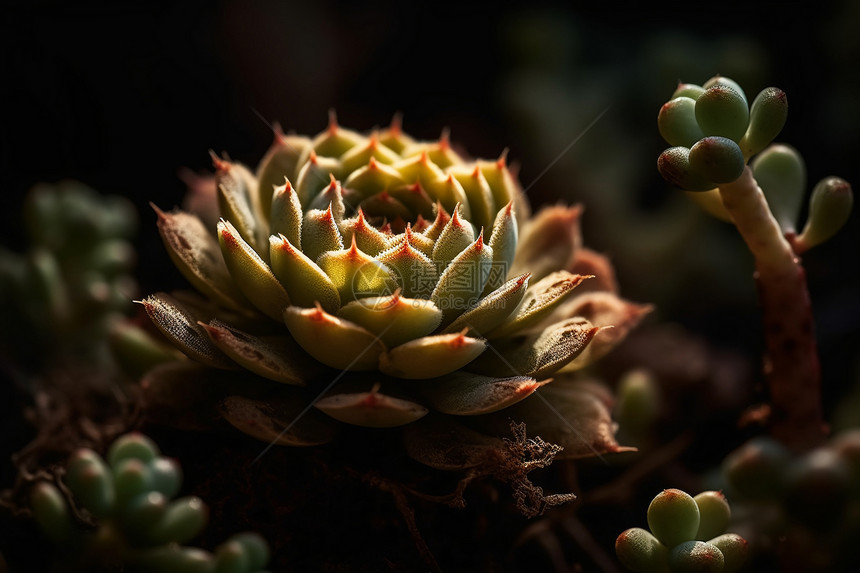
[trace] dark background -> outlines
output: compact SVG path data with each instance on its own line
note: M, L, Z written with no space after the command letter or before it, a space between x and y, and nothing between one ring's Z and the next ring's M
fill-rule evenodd
M494 157L507 147L534 204L558 201L586 203L584 234L589 245L614 257L625 296L658 304L657 320L678 321L724 345L742 347L755 357L759 341L750 258L731 227L704 217L659 178L654 166L663 145L655 126L656 112L680 80L701 83L716 72L736 78L752 96L765 86L778 85L788 93L792 111L780 140L793 143L805 155L811 183L833 173L857 183L857 138L860 133L860 36L855 32L860 13L855 2L758 2L739 9L721 3L719 13L698 3L623 8L627 3L496 2L492 6L440 3L417 6L398 3L186 1L171 2L4 2L0 27L0 205L3 242L19 249L26 243L18 214L26 191L36 182L76 178L103 192L129 196L141 211L138 275L144 294L180 283L161 247L148 201L167 209L181 202L184 186L177 176L178 168L209 169L209 148L254 166L272 140L266 121L279 120L285 129L314 135L326 126L328 109L335 109L342 125L364 131L389 122L394 112L403 112L405 130L420 138L432 138L450 126L453 139L475 156ZM840 237L806 256L831 401L857 376L852 355L858 348L860 274L855 263L860 236L856 213Z

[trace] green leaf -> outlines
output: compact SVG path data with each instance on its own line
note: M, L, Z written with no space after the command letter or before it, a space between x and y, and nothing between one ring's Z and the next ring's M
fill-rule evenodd
M459 213L461 205L457 204L454 208L452 215L436 240L430 259L436 262L440 269L444 269L453 259L467 248L475 241L474 229L468 221L462 219Z
M441 332L444 334L458 332L468 329L468 333L481 337L501 325L520 305L527 293L529 274L526 273L507 282L480 300L478 304L458 317Z
M314 262L323 254L330 251L337 251L343 249L343 242L330 204L327 210L312 209L305 212L302 230L302 237L303 253Z
M722 84L715 84L705 90L706 91L695 101L695 117L704 134L708 136L722 136L737 142L743 137L749 124L749 109L744 95L728 85Z
M807 248L817 245L829 239L848 221L853 205L853 194L851 186L843 179L836 177L827 177L819 182L813 190L810 200L809 215L803 231L797 240Z
M149 462L149 468L152 478L152 489L162 494L167 498L172 498L179 492L182 481L182 471L178 463L172 459L161 457Z
M356 218L344 220L341 224L340 228L345 245L351 243L354 237L357 248L366 253L372 257L387 249L387 244L389 237L371 225L367 223L363 210L359 208Z
M285 135L277 123L274 127L274 141L260 162L256 172L259 200L263 217L268 219L273 210L273 190L282 185L285 178L291 181L297 181L300 157L309 152L310 140L305 136ZM272 233L285 232L281 229L271 228ZM289 233L283 233L289 237Z
M397 153L379 141L379 137L378 133L374 133L365 141L355 145L343 154L340 159L344 173L351 173L368 165L371 160L386 165L391 165L402 158Z
M375 257L379 261L392 271L404 296L410 298L429 298L439 279L437 272L437 266L422 252L412 245L412 241L421 235L412 233L411 228L407 227L407 231L402 236L400 242Z
M247 169L242 165L219 159L212 154L217 168L216 175L216 184L219 209L221 217L231 222L244 240L262 257L267 257L268 253L266 238L268 234L268 229L264 228L256 208L251 199L257 198L252 191L257 189L256 181Z
M116 438L108 450L107 459L112 469L116 469L119 463L128 459L135 459L147 463L159 456L160 452L158 446L148 437L138 432L132 432Z
M689 97L676 97L663 105L658 114L658 128L661 135L670 145L675 146L692 147L694 143L703 138L705 135L696 120L695 113L696 101Z
M509 275L514 263L518 242L518 226L513 211L513 203L509 203L506 207L502 208L497 214L493 225L489 245L493 250L493 262L492 269L483 294L486 295L502 286Z
M461 214L466 220L471 220L472 216L471 207L466 194L461 184L450 173L436 179L431 179L426 181L422 180L421 184L430 197L442 204L446 209L450 210L455 209L458 204L460 205Z
M538 281L556 270L569 268L575 259L576 251L581 247L580 220L582 206L576 205L571 207L555 206L545 207L525 224L521 226L515 258L512 267L508 272L509 277L531 272L531 280ZM517 205L516 216L520 217L519 207Z
M137 459L125 459L114 468L113 473L117 509L122 511L130 500L152 489L152 476L147 463Z
M705 541L707 541L724 533L731 520L731 510L724 494L719 491L704 491L693 497L699 509L700 517L699 527L697 531L695 539Z
M644 573L668 573L667 563L668 555L668 549L663 545L647 530L640 528L630 528L620 534L615 543L615 552L620 562L628 569Z
M280 320L284 308L290 305L290 300L286 291L274 275L269 267L260 257L242 238L230 222L222 219L218 224L218 235L222 253L231 275L236 281L242 291L255 306L269 317Z
M659 157L657 164L658 170L662 177L669 183L687 191L707 191L717 187L716 183L709 180L702 174L692 168L689 159L690 149L683 147L673 147L665 150Z
M493 255L492 248L485 244L481 233L476 241L467 247L451 261L445 269L432 293L430 298L443 313L442 325L445 326L465 311L477 305L489 277Z
M35 520L50 540L57 544L64 544L69 541L72 534L72 524L69 509L65 499L58 489L53 484L43 481L39 481L33 486L30 496L30 505Z
M356 371L376 369L379 355L385 350L384 346L374 334L352 322L340 319L327 313L319 307L312 309L305 309L293 306L286 309L284 313L284 320L293 337L303 349L315 359L333 368Z
M297 194L288 180L282 185L276 187L271 201L271 223L270 227L272 235L284 235L296 248L301 249L301 231L303 216L302 208Z
M494 201L492 192L485 176L477 165L461 165L449 168L447 172L458 182L464 191L470 210L470 222L478 228L490 229L493 225L495 213L497 208Z
M743 172L746 165L744 157L739 146L732 140L724 137L710 136L700 140L691 147L688 158L691 169L700 174L710 181L717 183L728 183L737 180Z
M807 177L805 164L801 155L796 149L787 145L772 145L755 157L750 166L756 181L764 194L770 209L783 231L795 231L806 188Z
M679 573L721 573L724 569L724 557L721 551L715 546L705 542L691 540L676 545L670 550L668 560L670 570Z
M750 112L749 125L743 137L739 143L745 157L748 158L759 152L772 142L781 131L787 119L788 107L786 94L778 88L770 87L761 91L754 100Z
M392 294L398 287L398 278L388 266L363 252L356 245L357 238L354 234L350 249L326 252L318 258L317 264L328 276L336 287L340 297L341 304L346 304L350 301L369 296L383 296Z
M295 186L296 191L302 207L306 209L313 198L329 184L331 175L337 176L341 169L340 162L335 158L319 156L315 151L311 150L308 158L300 170Z
M557 271L536 282L526 291L521 303L513 313L499 326L487 334L488 338L493 339L501 338L524 331L537 325L552 313L572 292L587 276L577 275L564 271Z
M340 157L356 146L360 145L366 141L366 138L360 134L352 130L345 129L339 126L334 111L330 111L329 116L329 124L326 130L317 135L311 142L312 147L320 156Z
M430 300L407 298L397 293L389 296L364 298L348 303L337 312L338 316L361 326L379 337L388 349L407 342L427 335L437 328L442 318L442 313Z
M721 573L734 573L742 569L746 562L750 551L749 544L746 539L737 534L732 533L728 533L708 540L708 543L716 547L724 555L724 566Z
M385 190L397 188L406 184L405 180L395 168L384 164L372 158L367 165L351 172L343 183L343 187L349 196L354 197L351 201L353 204Z
M681 543L695 539L700 523L700 512L695 500L687 493L678 489L665 489L653 499L648 508L647 519L650 530L666 547L674 547Z
M315 263L297 248L284 236L270 237L270 247L271 269L275 276L284 287L293 305L310 308L317 302L327 311L334 313L342 305L338 289L326 273Z
M470 338L459 332L459 334L444 334L419 338L394 347L380 355L379 368L382 372L394 377L408 379L427 379L442 376L465 366L481 354L487 346L483 339Z
M113 476L111 470L100 456L90 449L80 449L73 454L67 465L66 482L70 490L74 494L77 504L85 508L96 517L101 518L108 516L113 512L116 495L114 489Z
M405 206L413 216L420 215L427 218L432 218L434 213L434 202L419 183L415 183L411 185L403 185L389 189L389 194Z
M685 83L680 83L671 96L670 100L682 97L687 97L696 100L705 91L704 87L695 84Z
M150 532L150 540L155 544L182 543L186 542L197 536L205 526L208 518L208 509L201 499L195 496L187 496L169 503L163 515Z
M702 87L705 91L715 85L724 86L733 89L736 93L740 95L744 102L748 104L748 100L744 91L737 82L725 76L715 75L704 83Z

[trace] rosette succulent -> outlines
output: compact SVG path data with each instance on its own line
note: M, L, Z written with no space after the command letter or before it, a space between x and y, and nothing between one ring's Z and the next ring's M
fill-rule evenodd
M254 173L241 164L213 155L216 173L209 189L210 201L196 200L199 217L189 212L156 210L160 234L173 261L202 296L157 293L141 301L157 328L199 366L172 364L152 372L144 382L153 410L177 400L210 404L232 425L257 438L279 444L314 445L330 441L343 426L407 427L407 450L417 459L438 467L461 467L479 461L479 453L497 445L494 412L505 410L505 420L525 421L530 430L564 446L576 441L571 456L617 450L605 393L579 383L561 384L570 374L606 352L632 328L647 309L616 297L612 269L604 257L581 247L578 207L549 206L531 218L526 198L505 160L470 160L453 149L445 133L438 141L418 142L402 131L399 122L366 135L340 127L333 116L327 129L314 138L276 132L274 143ZM220 218L211 229L201 221L216 203ZM553 378L557 381L536 400L525 400ZM192 424L208 421L208 414L200 414ZM464 454L464 443L476 447Z

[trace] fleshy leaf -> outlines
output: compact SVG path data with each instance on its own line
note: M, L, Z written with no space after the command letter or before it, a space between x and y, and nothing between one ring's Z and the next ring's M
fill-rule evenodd
M165 213L152 203L151 205L158 217L157 226L170 258L186 279L198 290L208 297L229 308L240 311L246 308L247 300L233 281L225 264L217 241L205 228L199 218L193 215L179 211L171 213Z
M750 165L755 179L764 194L770 209L783 231L795 231L807 184L806 166L800 153L791 146L777 144L769 147L754 158Z
M406 230L402 233L389 238L386 242L385 250L394 249L395 247L402 246L404 239L408 241L409 245L419 251L429 259L432 254L433 248L435 244L433 240L418 232L413 229L411 223L407 223Z
M409 227L402 237L400 243L374 257L393 271L404 296L410 298L429 298L438 282L437 267L427 256L412 245L411 240L414 235Z
M327 210L312 209L305 212L302 228L302 237L303 253L314 262L324 253L343 249L343 242L330 204Z
M753 101L750 111L749 125L739 144L746 158L748 158L762 150L775 139L782 129L787 119L788 107L786 94L780 89L775 87L769 87L761 91Z
M228 268L244 294L257 308L270 317L279 320L285 307L290 306L290 300L286 291L274 275L269 267L260 257L242 238L230 222L222 220L218 225L218 235L222 253Z
M411 213L429 218L433 218L433 209L434 203L419 183L414 183L416 184L400 186L390 190L389 194L408 208Z
M356 146L360 145L367 140L365 137L355 131L343 128L337 122L336 115L332 109L329 113L329 124L327 128L319 134L312 140L311 145L315 152L321 156L340 157Z
M749 108L744 95L728 85L718 83L708 87L702 95L695 101L695 117L705 136L721 136L737 142L742 138L747 129L749 122Z
M357 248L371 256L374 256L386 249L389 237L384 234L374 227L367 223L363 210L359 207L357 217L345 220L341 223L340 227L345 245L351 243L354 237Z
M271 234L276 236L282 233L296 248L301 249L301 231L303 216L303 211L298 196L288 180L282 185L278 186L274 191L270 205L271 212L270 221Z
M391 295L398 287L397 277L391 269L383 263L361 251L356 244L357 239L354 235L349 249L326 252L318 258L317 264L330 278L338 290L340 297L341 305L358 298L369 296L380 296Z
M445 471L453 471L466 469L480 465L492 457L494 453L503 448L502 439L482 434L459 423L453 418L438 416L428 416L403 429L403 439L407 454L412 458L428 466Z
M445 169L462 163L462 158L450 147L450 134L447 129L442 132L440 137L437 141L421 142L414 142L406 146L401 152L402 157L410 157L422 153L426 153L433 162L441 168Z
M378 133L373 133L365 142L354 146L343 154L340 159L344 173L352 173L368 165L371 160L382 164L389 165L393 164L401 158L398 154L379 141Z
M377 335L387 348L391 348L431 333L441 323L442 313L430 300L406 298L397 293L389 296L363 298L350 302L338 311L338 316L357 324Z
M477 305L488 278L493 256L492 249L484 243L482 233L475 242L470 245L454 258L441 275L437 284L431 295L431 299L443 312L443 326L452 321L466 310Z
M450 216L446 210L437 201L435 208L436 215L433 221L423 232L424 235L434 241L436 241L446 226L450 218Z
M313 198L329 184L331 175L337 175L340 171L340 163L337 159L323 156L319 156L312 150L307 161L300 170L295 186L298 196L303 208L307 208Z
M467 329L469 333L482 337L503 323L520 304L527 292L529 277L528 272L507 282L484 298L474 307L462 314L443 330L442 333L450 333L457 332Z
M810 199L809 213L807 221L801 234L797 239L798 244L808 249L829 239L848 221L853 205L853 192L849 183L838 177L827 177L819 182L813 190Z
M262 441L272 444L292 446L313 446L329 443L337 434L337 425L330 420L309 409L307 401L297 397L269 397L264 400L251 399L243 396L229 396L220 403L218 408L223 417L232 425L244 433Z
M737 143L728 138L716 136L709 136L698 141L690 149L688 159L691 169L700 174L710 181L717 183L728 183L734 181L740 177L746 165L743 154Z
M439 202L447 209L454 209L459 203L462 216L468 220L472 218L471 206L462 185L451 174L447 174L440 178L428 181L422 181L422 184L429 195Z
M285 288L293 304L308 308L318 303L328 312L336 312L340 305L340 296L337 288L325 272L303 253L292 245L282 234L278 237L270 236L271 262L271 268L275 276Z
M390 349L380 355L379 368L382 372L391 376L406 379L427 379L442 376L467 365L484 351L486 344L484 340L465 336L462 332L457 334L444 334L419 338Z
M662 177L669 183L687 191L708 191L717 187L716 183L709 180L702 174L692 168L689 161L690 148L677 146L667 149L658 157L657 168Z
M372 158L367 165L351 173L342 184L346 195L350 197L350 202L360 201L382 190L395 188L405 185L406 182L397 170Z
M540 382L528 376L492 377L465 372L460 370L437 379L424 381L419 388L421 394L435 410L446 414L457 415L477 415L490 413L506 408L527 397L548 381Z
M306 210L319 210L324 211L330 208L336 225L339 227L345 217L346 209L342 188L339 182L335 179L333 175L330 175L330 184L317 194L311 201Z
M496 209L495 203L489 184L480 169L477 165L469 166L462 165L448 169L448 173L454 177L464 190L470 209L471 215L469 219L476 227L490 229L493 225Z
M436 240L431 257L438 264L440 272L451 261L475 241L474 229L470 223L462 218L459 212L462 205L458 204L454 208L452 215Z
M342 391L338 387L315 403L315 407L334 419L345 423L359 426L381 428L394 427L408 424L425 416L428 412L427 408L420 404L409 399L397 396L381 391L381 387L378 383L368 390L362 391Z
M275 187L282 185L285 177L291 181L296 181L298 176L298 162L300 157L307 152L310 147L310 140L305 136L285 135L277 124L274 129L274 141L262 159L257 169L258 193L263 216L269 218L273 204L272 195ZM272 234L284 231L271 229Z
M484 290L485 295L500 287L505 281L513 265L518 243L518 226L513 211L513 203L509 203L506 207L502 208L496 216L493 226L489 244L493 251L493 263L491 272Z
M243 165L219 159L213 153L213 158L216 168L216 183L219 209L221 217L231 222L245 241L254 248L256 252L265 258L268 253L265 237L268 236L268 230L262 226L258 210L255 202L257 198L254 192L257 188L256 179Z
M590 277L579 275L575 275L566 271L556 271L533 284L526 292L521 304L500 326L487 334L488 338L495 339L505 337L518 332L524 331L539 324L557 308L583 280Z
M140 302L154 324L169 340L187 356L200 363L219 368L232 368L236 366L211 341L204 330L197 322L203 317L195 316L191 310L167 293L157 293L147 297Z
M579 223L582 207L578 205L570 207L556 206L545 208L536 214L527 224L522 226L515 257L509 276L530 272L533 280L537 281L559 268L567 268L573 260L576 250L581 246ZM517 207L516 216L521 216Z
M698 124L695 117L695 100L689 97L676 97L663 105L658 114L658 128L661 135L670 146L677 146L690 147L705 136Z
M524 336L517 336L493 341L490 349L469 365L469 370L491 376L507 376L518 375L542 378L551 375L571 361L585 349L599 329L583 318L572 318L552 325L539 332Z
M293 306L286 309L284 313L284 320L293 337L304 350L314 358L333 368L356 371L376 369L379 356L386 348L374 334L354 323L336 317L325 312L319 307L312 309L305 309Z

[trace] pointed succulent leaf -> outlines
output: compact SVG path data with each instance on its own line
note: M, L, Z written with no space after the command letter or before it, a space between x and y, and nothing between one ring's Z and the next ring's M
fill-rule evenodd
M465 192L466 200L470 207L470 215L469 220L478 228L490 229L493 225L496 209L494 199L488 183L481 170L477 165L470 166L462 165L449 168L448 172L461 186Z
M431 257L435 243L433 240L418 232L413 230L411 223L407 223L406 230L402 233L388 238L385 245L385 250L393 249L397 247L401 247L404 240L408 241L409 245L422 253L427 257Z
M528 288L520 306L497 328L487 334L488 338L495 339L502 338L518 332L524 331L539 324L554 312L558 307L583 280L591 277L580 275L575 275L566 271L557 271L545 277Z
M327 210L312 209L305 212L302 229L303 253L312 260L316 261L320 255L328 251L335 251L343 249L343 242L330 204Z
M359 203L359 207L366 212L376 217L382 217L390 221L398 219L409 220L412 218L412 214L406 206L386 191L374 194L364 199Z
M749 125L743 137L739 143L745 157L748 158L764 149L781 131L787 119L788 110L787 95L777 87L769 87L761 91L754 100L750 110Z
M319 307L312 309L305 309L297 307L288 307L284 313L284 320L293 337L303 349L315 359L333 368L355 371L370 370L376 369L379 355L386 349L378 338L368 330L352 322L338 318L325 312Z
M398 171L406 183L411 184L419 182L422 186L434 200L439 198L435 197L430 187L437 182L446 178L445 173L435 164L430 159L426 152L422 152L412 157L402 159L393 165L393 168ZM449 208L453 208L452 204Z
M394 188L389 191L390 195L404 205L413 214L432 219L433 215L434 202L418 182L411 185L404 185Z
M428 409L422 405L410 399L392 394L387 390L383 391L378 384L364 391L350 389L346 391L337 387L315 403L315 407L334 419L348 424L367 427L383 428L401 426L415 421L428 414Z
M620 446L614 436L616 425L611 416L609 408L600 396L595 393L593 386L572 379L566 375L557 375L553 383L545 386L536 394L505 411L480 420L479 429L493 435L503 435L510 430L510 419L525 423L530 432L564 448L555 459L572 459L590 457L636 449Z
M853 192L849 183L839 177L827 177L819 182L812 191L809 208L809 215L803 230L797 241L806 249L810 248L827 240L831 237L847 222L853 206Z
M429 298L438 280L437 267L426 255L412 245L410 241L414 235L407 226L407 231L402 237L401 242L374 257L393 271L403 295L408 298Z
M275 276L285 288L293 304L297 306L309 308L318 303L328 312L336 312L340 305L340 296L336 286L324 271L303 253L292 245L284 235L270 237L270 247L271 269Z
M436 202L434 209L436 214L433 221L423 232L424 235L434 241L436 241L448 223L450 216L448 213L440 203Z
M346 208L343 194L343 190L339 182L335 179L333 175L330 175L330 183L312 199L307 208L309 210L320 210L324 211L330 207L335 224L340 226L346 214Z
M343 238L345 244L350 244L354 237L357 248L371 256L375 256L388 248L389 237L367 222L363 211L360 207L356 217L345 220L341 223L340 228Z
M391 165L401 159L401 156L379 141L378 133L374 133L365 141L354 146L343 154L340 159L344 173L352 173L363 167L368 165L371 159L376 162L387 165Z
M706 191L716 188L717 184L692 168L690 162L690 149L685 147L673 147L665 150L659 157L657 164L658 170L662 177L669 183L687 191Z
M806 168L802 157L796 149L788 145L778 144L769 147L754 158L750 165L755 179L764 194L770 209L783 231L795 231L806 188Z
M450 141L450 134L449 130L445 129L437 141L423 142L416 142L406 146L401 152L402 157L408 157L426 152L431 160L442 169L444 169L461 164L464 160L451 148Z
M688 158L691 169L711 181L718 183L728 183L734 181L740 177L746 165L744 157L737 143L728 138L716 136L709 136L698 141L690 149Z
M526 200L519 184L513 176L507 166L506 160L507 150L495 161L480 161L476 162L487 181L492 193L495 207L499 208L511 202L515 204L515 211L518 218L518 222L522 223L530 215Z
M379 141L397 153L402 153L404 149L415 143L413 139L402 131L402 116L398 113L393 116L390 126L379 133Z
M442 204L445 208L450 210L455 208L459 203L461 214L466 220L471 220L472 216L472 210L466 194L461 184L450 174L446 174L439 178L422 183L428 194Z
M218 225L218 237L224 259L230 272L247 298L262 312L272 318L280 320L284 308L290 305L290 300L286 291L274 275L269 267L260 257L242 238L230 222L221 220Z
M217 240L210 234L196 216L181 212L165 213L151 203L158 217L157 226L165 246L173 262L183 275L197 290L226 307L235 310L241 310L246 307L247 301L231 277L220 251Z
M468 220L463 219L460 214L461 205L457 204L452 211L452 215L436 240L431 257L437 264L441 271L451 261L475 241L474 229Z
M407 298L398 293L388 296L363 298L350 302L338 311L338 316L361 326L378 336L387 348L393 348L409 341L428 335L438 327L442 318L442 312L429 300Z
M705 91L704 87L695 84L685 83L680 83L673 93L670 99L674 99L680 97L687 97L696 100Z
M275 125L274 132L274 141L260 163L256 172L259 200L263 217L269 219L273 203L273 190L283 184L285 178L291 181L296 181L298 176L299 159L303 154L307 153L310 147L310 139L304 136L286 135L281 131L280 126ZM272 233L282 232L284 231L272 229Z
M244 433L264 442L272 444L292 446L311 446L320 445L330 442L337 435L337 425L327 418L309 410L307 401L295 396L271 397L264 400L254 399L242 396L229 396L220 403L218 408L222 416L232 425Z
M419 388L421 394L435 410L446 414L471 416L485 414L504 409L526 398L547 381L540 382L528 376L496 377L478 375L461 371L456 371L438 379L425 381Z
M334 111L330 111L329 118L329 126L312 140L311 145L315 152L319 155L339 158L351 149L365 142L366 138L355 131L343 128L338 123Z
M749 122L749 108L744 95L735 88L725 84L717 83L709 87L705 91L695 102L695 117L705 136L721 136L737 142L742 138L747 129Z
M319 370L306 356L302 350L287 337L273 337L263 338L238 330L216 319L207 324L201 324L214 344L231 358L251 372L274 381L293 385L304 386L315 370Z
M431 467L446 471L456 471L478 466L485 462L504 446L501 439L483 434L465 426L450 418L436 415L427 417L403 428L403 440L407 454L417 461Z
M352 192L351 196L360 201L382 190L398 188L406 184L406 182L399 172L394 168L372 158L367 165L349 174L343 184L344 189Z
M518 240L518 228L516 218L513 212L513 203L509 203L506 207L502 208L496 216L493 226L489 244L493 251L493 266L484 291L485 295L498 288L504 283L514 262Z
M157 293L147 297L140 302L156 327L183 353L197 362L218 368L233 368L233 363L211 341L197 322L201 319L174 297L166 293Z
M480 355L487 346L484 340L465 336L464 332L422 337L394 347L380 355L379 368L382 372L391 376L406 379L428 379L442 376L465 366Z
M338 290L342 305L358 298L369 296L383 296L392 294L398 287L398 281L394 272L386 265L363 252L356 245L357 238L354 234L350 249L326 252L318 258L317 264L330 278Z
M520 226L520 230L515 258L508 275L512 276L530 272L533 280L537 281L559 268L567 268L574 258L576 251L582 243L579 222L583 207L576 205L571 207L555 206L545 208L536 214L526 225ZM518 218L521 214L517 205L515 212Z
M219 159L215 156L216 172L216 182L219 211L222 217L231 222L245 241L254 248L257 253L265 257L267 253L265 246L265 238L268 234L268 229L263 228L260 218L251 197L253 192L248 186L253 184L253 189L256 189L256 182L244 166Z
M445 269L432 293L430 299L443 311L443 318L442 325L445 326L466 310L475 306L480 299L489 276L493 256L492 248L483 243L483 232L477 240L457 255Z
M493 341L490 350L469 365L469 370L491 376L503 376L522 375L537 378L547 377L560 369L579 355L588 345L599 329L583 318L572 318L552 325L539 332L524 336L517 336Z
M672 146L690 147L705 136L696 120L695 113L696 101L689 97L676 97L663 105L658 114L658 129L664 140Z
M459 332L466 328L468 333L482 337L501 325L518 307L525 296L528 288L529 274L527 273L507 282L480 300L478 304L458 317L442 331L443 334Z
M307 208L313 198L321 191L330 184L330 175L337 177L340 171L340 162L336 159L331 157L319 156L313 151L311 151L307 160L303 165L299 173L295 186L298 197L303 208Z

